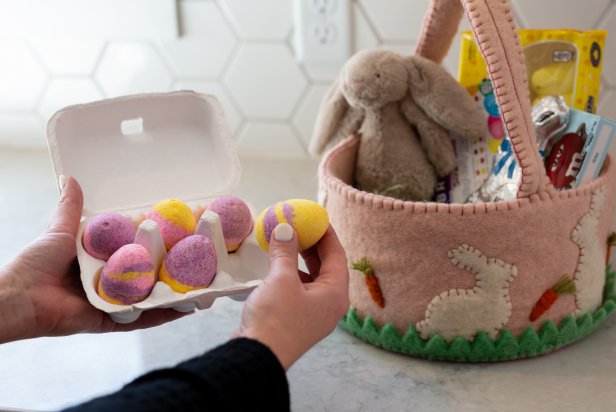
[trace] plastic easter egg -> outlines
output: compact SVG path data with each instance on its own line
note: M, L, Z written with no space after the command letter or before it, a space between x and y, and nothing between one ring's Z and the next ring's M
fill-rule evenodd
M169 250L179 241L193 234L196 226L196 219L194 214L190 207L180 200L171 198L160 202L156 204L151 212L147 215L147 219L155 221L159 227L167 250Z
M236 251L240 246L246 237L251 233L253 226L253 220L248 206L240 198L229 195L223 196L215 200L208 206L208 210L215 212L220 218L224 238L228 253Z
M83 246L87 253L96 258L104 260L108 260L115 252L123 246L133 242L136 232L135 224L131 220L126 217L116 213L102 213L89 220L83 235Z
M507 141L502 139L498 140L490 138L487 142L487 147L489 152L493 154L496 154L503 141Z
M102 270L98 285L98 295L109 303L127 305L141 301L148 297L156 281L153 262L148 252L143 246L136 244L128 244L117 250L109 259Z
M279 223L287 223L291 225L297 234L298 240L298 248L300 252L306 250L314 245L319 241L326 231L329 225L329 219L326 209L317 203L312 201L301 199L291 199L286 201L277 203L266 209L261 213L257 220L255 227L256 240L266 253L269 249L269 242L274 229Z
M178 242L169 252L165 258L160 273L160 280L167 284L175 291L181 293L185 293L192 290L207 288L212 282L217 272L217 258L214 245L207 237L200 235L192 235Z
M480 95L486 96L492 94L493 94L493 89L492 82L488 79L484 79L477 87L478 91L482 94Z
M489 115L495 117L499 117L499 109L497 104L496 99L494 94L489 94L484 96L484 100L483 102L485 110L487 111Z
M490 134L493 138L497 140L501 140L504 136L504 131L502 121L500 117L496 117L490 116L488 118L488 127Z

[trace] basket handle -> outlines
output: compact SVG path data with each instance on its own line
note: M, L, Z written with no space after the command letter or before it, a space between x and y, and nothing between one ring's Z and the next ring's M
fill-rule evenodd
M541 158L537 149L535 129L531 119L531 107L523 52L519 42L513 17L507 0L431 0L429 8L425 16L416 53L434 61L440 63L446 54L455 35L464 7L480 50L487 64L490 77L505 129L511 140L517 161L522 170L522 178L518 191L517 198L528 197L533 194L547 191L551 188Z

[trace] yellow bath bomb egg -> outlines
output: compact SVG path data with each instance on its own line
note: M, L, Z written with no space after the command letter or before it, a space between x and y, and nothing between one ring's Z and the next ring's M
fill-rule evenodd
M172 198L160 202L156 204L147 216L147 218L156 222L160 230L167 250L169 250L177 243L181 240L193 234L196 226L196 219L194 213L187 204L177 199Z
M303 251L315 245L322 237L326 231L329 225L329 219L326 209L317 203L312 201L301 199L292 199L281 202L279 202L264 210L257 219L256 226L256 239L260 246L268 253L269 247L269 241L274 229L278 224L287 223L291 225L297 234L299 252Z

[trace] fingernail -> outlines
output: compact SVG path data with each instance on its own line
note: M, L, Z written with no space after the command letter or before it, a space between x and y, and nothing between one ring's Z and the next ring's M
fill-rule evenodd
M274 230L274 237L276 241L285 242L286 242L290 241L293 237L293 230L292 226L286 223L282 223L277 226Z
M65 188L67 184L67 180L66 176L62 175L60 175L59 178L59 185L61 192Z

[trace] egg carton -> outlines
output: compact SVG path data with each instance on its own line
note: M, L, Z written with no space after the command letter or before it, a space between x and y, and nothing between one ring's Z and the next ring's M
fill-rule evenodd
M238 250L232 253L227 252L219 216L214 212L205 210L198 222L194 234L206 236L214 243L217 259L217 274L208 288L195 290L184 293L175 292L165 282L157 281L149 296L143 301L130 305L119 305L110 303L101 298L97 292L98 284L105 262L88 254L83 246L82 238L89 219L82 222L78 231L77 255L81 270L81 280L88 299L93 306L107 313L116 323L131 323L138 319L144 310L159 308L171 308L180 312L190 312L196 309L208 309L218 297L228 296L236 300L244 300L248 295L261 281L268 272L268 261L267 256L257 243L253 230ZM150 254L157 275L159 271L167 253L159 227L153 220L144 220L139 226L133 243L142 245ZM250 207L252 217L255 222L254 208Z
M165 93L138 94L67 107L55 113L47 124L47 138L55 174L75 177L81 184L84 194L84 213L77 237L77 255L81 270L81 280L88 299L93 306L107 313L117 323L129 323L137 320L143 311L158 308L172 308L181 312L209 308L218 297L226 296L242 300L262 281L268 272L268 257L257 244L254 229L235 253L227 253L218 215L211 211L203 212L194 233L205 235L213 241L218 259L217 275L208 288L178 294L161 281L157 282L148 298L132 305L117 305L104 301L97 293L98 281L105 262L89 255L83 248L82 236L90 218L101 212L117 212L137 221L158 202L167 198L178 198L196 210L220 196L232 193L239 183L241 168L222 108L215 96L186 91ZM144 220L139 225L135 240L149 251L158 272L166 253L159 229L154 221ZM257 218L254 209L249 205L254 222Z

